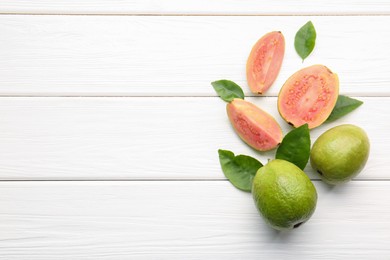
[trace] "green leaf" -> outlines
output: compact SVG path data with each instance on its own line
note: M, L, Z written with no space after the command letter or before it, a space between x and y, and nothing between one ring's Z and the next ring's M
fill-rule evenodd
M316 37L316 31L312 22L310 21L303 26L299 29L295 36L295 40L294 44L296 51L302 59L302 61L307 57L308 57L313 50L315 45Z
M339 95L335 106L332 111L330 115L327 119L326 122L331 122L349 113L354 110L358 107L363 104L363 102L359 100L351 98L348 97L343 95Z
M231 102L234 98L237 98L244 99L244 95L243 91L240 86L233 82L234 81L226 80L218 80L220 81L215 81L211 83L211 84L217 93L223 100L227 102Z
M252 181L258 170L260 168L263 166L259 161L254 158L245 155L241 155L235 156L233 152L227 150L223 150L219 149L218 151L221 167L224 174L235 187L241 190L250 192L252 185Z
M294 164L303 170L308 162L310 154L310 146L311 146L309 129L307 123L291 131L283 138L282 142L278 148L276 152L275 158L285 160L290 162Z

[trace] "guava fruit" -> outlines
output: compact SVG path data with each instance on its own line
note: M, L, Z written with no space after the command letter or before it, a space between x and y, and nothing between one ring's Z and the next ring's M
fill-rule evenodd
M364 130L357 126L349 124L345 124L330 129L323 133L314 143L311 152L310 159L311 165L320 175L323 181L330 184L338 184L347 182L360 173L368 160L370 148L370 143L367 135Z
M250 88L252 92L257 94L261 94L268 90L274 82L280 70L284 56L285 48L285 41L283 36L280 31L275 31L269 33L265 35L260 39L256 42L251 51L247 61L246 70L247 81Z
M237 98L227 104L227 113L230 121L236 131L243 141L253 148L259 151L267 151L276 148L281 143L283 136L282 130L279 125L273 117L253 104L245 100Z
M258 170L254 178L252 186L252 192L254 201L261 215L270 226L278 230L286 230L296 228L307 221L311 217L315 210L317 201L317 195L316 188L304 172L295 165L285 160L276 159L269 162Z
M298 127L306 123L307 123L310 129L314 128L320 125L328 118L336 103L339 92L339 83L338 76L325 66L323 65L314 65L300 70L292 75L285 83L280 90L278 97L278 110L282 118L294 127Z

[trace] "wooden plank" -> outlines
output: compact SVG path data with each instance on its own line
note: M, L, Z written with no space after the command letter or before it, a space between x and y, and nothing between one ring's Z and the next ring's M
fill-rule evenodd
M285 1L281 0L267 1L260 1L242 0L238 1L222 0L194 0L190 1L168 0L161 1L155 0L144 1L140 0L96 0L92 1L84 0L79 1L59 0L54 1L36 0L21 0L17 1L7 0L0 0L0 13L12 13L67 14L160 14L215 15L223 14L238 15L275 15L318 14L322 15L327 14L343 15L348 14L390 14L390 5L388 1L384 0L376 0L372 1L366 0L342 0L340 1L334 0L308 1L310 0L296 1Z
M228 149L238 153L246 154L259 158L264 164L269 159L274 158L274 152L258 153L251 149L240 140L232 128L226 116L225 103L218 98L23 98L0 98L0 108L2 112L0 118L0 178L4 180L16 179L20 180L105 179L225 179L219 167L217 149ZM336 125L347 123L359 125L367 131L372 143L371 156L365 170L358 179L389 179L388 170L388 154L390 154L390 143L388 131L390 124L388 113L389 109L389 98L377 98L361 98L365 103L362 107L345 117L333 123L324 125L311 131L313 141L325 130ZM276 98L266 97L248 99L272 114L281 125L285 134L292 128L281 119L277 111ZM307 171L313 179L318 177L308 165Z
M390 16L356 16L348 17L310 16L258 17L224 16L220 17L154 16L35 16L2 15L0 19L0 32L2 36L0 43L0 95L67 96L216 96L215 91L210 87L210 82L222 78L232 79L241 85L248 96L249 92L245 77L245 62L252 46L264 33L274 30L283 30L287 43L285 59L279 77L267 95L275 96L286 79L293 73L303 67L318 63L325 64L339 74L342 92L350 95L361 96L389 96L390 75L388 71L390 64L390 31L387 27L390 22ZM295 33L307 20L313 20L318 32L317 45L312 55L303 63L294 50L293 43Z
M226 181L202 182L149 182L0 182L0 237L1 259L137 259L325 259L387 259L390 252L390 223L388 202L385 198L390 197L390 182L365 181L353 181L344 186L332 188L319 181L313 183L317 188L319 197L316 211L309 222L290 232L276 232L267 226L258 214L252 201L251 195L237 190Z

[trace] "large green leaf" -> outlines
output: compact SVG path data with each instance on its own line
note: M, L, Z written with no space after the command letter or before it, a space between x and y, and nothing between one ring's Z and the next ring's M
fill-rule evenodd
M316 31L312 22L310 21L303 26L299 29L295 36L295 40L294 44L296 51L302 59L303 60L308 57L313 50L315 46L316 36Z
M250 192L252 185L252 181L259 168L263 166L259 161L254 158L245 155L241 155L235 156L233 152L226 150L222 150L218 150L219 158L222 170L224 174L235 187L241 190Z
M363 102L359 100L348 97L343 95L339 95L336 104L331 113L327 119L326 122L331 122L349 113L354 110L358 107L363 104Z
M282 159L290 162L294 164L303 170L308 162L310 155L310 147L311 145L309 129L307 123L291 131L283 138L282 142L278 148L275 157L278 159Z
M234 81L226 80L219 80L211 83L211 84L217 93L223 100L227 102L231 102L234 98L237 98L244 99L244 95L243 91L240 86L233 82Z

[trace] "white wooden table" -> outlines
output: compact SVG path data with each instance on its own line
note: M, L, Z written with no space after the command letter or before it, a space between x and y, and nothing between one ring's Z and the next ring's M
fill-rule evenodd
M255 1L209 0L148 0L52 0L0 0L0 259L390 259L390 177L389 168L390 142L390 2L386 0ZM282 30L286 39L286 55L279 77L265 97L249 97L251 101L273 114L286 132L291 128L277 114L276 96L285 79L299 68L318 63L326 65L339 74L341 93L364 100L364 106L336 122L324 125L312 131L313 140L328 128L343 123L352 123L365 128L371 140L372 151L364 172L348 184L333 188L321 182L308 165L306 171L318 189L319 198L316 212L309 222L293 232L279 233L267 227L256 211L250 194L238 191L224 178L219 166L217 149L221 148L258 157L263 163L274 156L274 152L258 154L240 141L227 120L224 103L216 95L209 82L226 77L235 81L251 96L245 78L245 62L251 47L260 36L272 30ZM307 20L312 20L317 30L317 45L311 56L303 64L293 49L294 34Z

